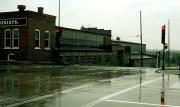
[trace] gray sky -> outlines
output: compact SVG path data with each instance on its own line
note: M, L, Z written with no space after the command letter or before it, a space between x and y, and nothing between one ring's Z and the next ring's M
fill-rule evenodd
M140 39L136 37L124 37L127 36L135 36L140 34L139 21L139 11L142 10L143 32L143 43L146 43L148 49L162 49L161 40L161 26L168 23L168 19L170 19L171 25L171 48L180 50L180 13L179 15L180 9L180 0L61 0L61 26L78 29L83 25L86 27L94 27L103 28L108 30L112 30L113 39L118 36L123 40L136 42L140 42ZM54 15L58 16L58 0L0 0L0 12L12 11L17 10L17 4L23 4L27 6L27 10L37 11L37 7L43 7L45 8L44 12L48 14Z

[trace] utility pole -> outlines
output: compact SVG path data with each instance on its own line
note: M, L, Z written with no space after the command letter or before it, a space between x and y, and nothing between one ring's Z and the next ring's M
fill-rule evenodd
M143 52L142 47L142 19L141 10L140 12L140 33L139 37L140 35L141 48L140 50L141 52L140 51L141 55L140 68L140 85L139 89L140 87L139 92L140 95L139 96L139 101L141 101L141 90L142 86L141 88L142 82L142 77L141 73L142 75L141 67L143 67L143 54L142 50Z
M141 46L141 62L140 67L143 67L143 55L142 42L142 19L141 10L140 12L140 34Z

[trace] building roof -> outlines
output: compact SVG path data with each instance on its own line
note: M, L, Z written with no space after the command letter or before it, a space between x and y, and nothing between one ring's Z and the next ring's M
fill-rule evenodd
M83 25L81 28L82 31L86 31L92 33L102 34L107 35L111 35L111 30L109 30L99 29L95 27L89 28L85 28Z
M91 34L94 34L107 36L111 36L112 35L103 34L95 32L83 31L85 30L78 29L74 29L65 27L61 27L61 29L71 30L74 31L83 32Z
M141 59L141 55L133 55L132 54L131 59L135 60L136 59ZM154 57L147 55L143 55L143 59L154 59Z
M65 46L61 46L59 50L64 51L85 51L98 52L113 52L111 51L99 48L91 47L79 47ZM55 49L58 50L58 48Z
M30 18L28 17L32 18L41 19L51 21L55 21L56 20L56 16L52 15L46 14L43 13L43 11L42 9L42 13L28 10L23 10L25 11L16 11L4 12L0 12L0 19L4 19L17 18L26 17Z
M131 44L142 45L139 43L127 41L125 41L119 40L121 41L117 40L112 40L112 43L116 44L117 43L122 43ZM145 45L147 44L142 44Z

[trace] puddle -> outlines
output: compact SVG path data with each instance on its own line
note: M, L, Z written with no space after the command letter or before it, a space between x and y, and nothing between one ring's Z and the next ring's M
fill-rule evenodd
M178 82L173 84L169 87L172 88L180 89L180 82Z

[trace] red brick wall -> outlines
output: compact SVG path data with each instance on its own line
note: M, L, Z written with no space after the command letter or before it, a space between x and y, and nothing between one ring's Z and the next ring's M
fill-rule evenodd
M34 18L27 18L28 22L27 26L21 26L17 27L15 26L0 27L0 60L2 60L1 56L2 57L4 57L4 54L6 58L5 58L7 61L7 56L10 52L11 53L15 54L15 60L20 61L37 61L41 62L46 61L52 61L52 51L54 50L55 46L55 31L54 33L55 25L55 18L52 19L54 20L48 20L42 17L40 19ZM4 30L7 29L15 29L15 28L19 29L19 34L20 32L19 39L19 49L4 49ZM40 37L40 45L41 49L38 50L34 49L34 44L35 40L34 39L34 35L35 29L39 29L40 31L41 36ZM45 50L44 45L44 33L45 31L49 31L50 33L50 50Z
M1 59L5 60L6 59L7 61L7 57L9 53L11 53L15 54L15 60L24 61L28 60L27 59L27 48L28 44L26 43L28 43L28 39L27 39L28 37L27 26L18 26L20 27L15 26L11 27L7 26L7 27L0 28L0 55L3 54L4 54L6 58L0 58ZM19 49L4 49L4 41L5 43L4 39L5 35L4 36L5 32L4 34L5 29L11 29L11 32L12 34L12 30L15 29L19 29L19 35L20 33L19 38Z
M28 60L35 61L51 61L52 59L52 52L55 47L55 31L54 33L55 25L55 19L54 21L50 21L39 19L32 18L28 18ZM36 29L40 30L40 48L42 49L34 49L35 46L33 45L35 44L34 37L34 33ZM45 31L49 31L50 33L50 50L45 50L44 45L45 44L44 41L44 33Z

